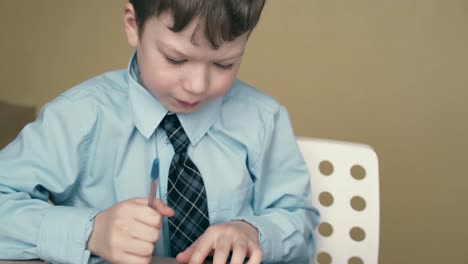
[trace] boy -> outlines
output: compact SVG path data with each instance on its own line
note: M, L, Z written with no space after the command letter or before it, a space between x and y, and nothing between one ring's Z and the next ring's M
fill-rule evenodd
M0 152L0 257L7 259L25 259L40 258L51 262L86 263L102 258L113 263L149 263L152 255L177 257L178 262L201 263L212 254L214 263L241 263L280 262L307 263L314 246L312 232L318 220L318 213L311 205L309 177L303 160L299 152L286 110L271 98L236 78L248 37L258 21L264 4L264 0L199 0L129 0L124 9L125 30L129 44L137 50L130 60L128 70L108 73L89 80L66 92L44 107L36 121L24 128L16 140ZM158 199L149 206L147 197L152 176L159 176ZM47 204L48 198L56 205Z

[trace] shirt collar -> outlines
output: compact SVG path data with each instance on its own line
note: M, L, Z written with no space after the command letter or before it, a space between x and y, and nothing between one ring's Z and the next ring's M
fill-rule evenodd
M150 91L141 85L140 76L137 60L136 51L130 59L127 72L128 76L130 103L132 107L134 124L143 136L148 139L154 132L168 111ZM196 112L188 114L178 114L179 119L192 145L197 144L203 136L211 127L219 117L222 103L222 97L207 104Z

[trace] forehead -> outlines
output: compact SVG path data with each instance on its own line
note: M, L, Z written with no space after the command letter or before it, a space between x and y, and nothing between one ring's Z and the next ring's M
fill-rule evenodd
M248 34L246 33L238 37L231 41L223 42L217 50L211 47L204 33L204 28L198 25L203 25L198 18L193 19L181 32L173 32L170 28L174 25L172 13L168 12L164 12L158 16L153 17L147 21L141 38L148 38L154 41L158 44L162 44L178 50L182 50L187 52L191 51L200 50L211 53L218 53L225 54L238 53L243 51L247 42Z

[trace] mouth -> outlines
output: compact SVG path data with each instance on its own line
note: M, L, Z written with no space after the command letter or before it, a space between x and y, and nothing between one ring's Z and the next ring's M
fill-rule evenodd
M198 102L189 102L176 99L177 103L184 108L192 108L198 105L200 103Z

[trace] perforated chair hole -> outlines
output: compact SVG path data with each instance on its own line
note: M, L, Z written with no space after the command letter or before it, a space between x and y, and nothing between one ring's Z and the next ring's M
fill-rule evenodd
M362 259L359 257L353 257L348 260L348 264L364 264L364 260L363 262Z
M350 231L350 237L355 241L359 242L364 240L366 236L365 232L362 228L358 227L353 227Z
M353 165L351 169L351 176L355 179L357 180L361 180L365 178L366 176L366 172L364 168L360 165Z
M334 169L333 164L329 161L321 161L319 165L319 170L321 174L325 176L329 176L333 173Z
M331 255L326 252L322 252L317 255L317 262L320 264L330 264L332 263L332 259Z
M332 235L333 233L333 226L330 224L326 222L322 222L319 226L318 228L319 234L325 237L328 237Z
M357 211L363 211L366 207L366 202L363 197L357 196L353 196L350 202L352 208Z
M319 200L320 204L326 207L328 207L332 205L334 201L334 198L332 194L328 192L323 192L319 194Z

